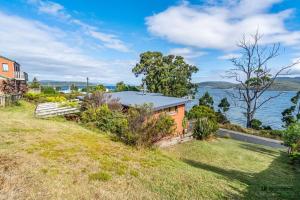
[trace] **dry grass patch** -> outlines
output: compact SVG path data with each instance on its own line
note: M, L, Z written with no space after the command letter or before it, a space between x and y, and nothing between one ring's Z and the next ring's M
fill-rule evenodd
M300 185L297 173L287 163L286 157L279 151L229 140L222 139L205 142L194 141L163 150L151 149L137 149L112 140L110 135L89 130L75 123L66 121L61 118L47 120L37 119L33 116L34 109L33 105L24 102L19 106L4 109L0 109L0 164L1 168L0 175L0 199L153 199L239 199L244 198L250 200L252 196L260 198L286 199L296 196ZM292 190L282 190L270 191L269 188L275 186L290 186Z

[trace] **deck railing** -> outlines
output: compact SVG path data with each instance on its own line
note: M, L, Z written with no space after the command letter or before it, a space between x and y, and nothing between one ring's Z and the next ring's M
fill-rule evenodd
M14 78L18 80L23 80L27 81L28 80L28 76L26 72L19 71L15 71L14 74Z

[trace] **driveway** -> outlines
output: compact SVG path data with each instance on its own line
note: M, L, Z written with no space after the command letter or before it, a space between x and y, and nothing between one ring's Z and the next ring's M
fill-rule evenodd
M267 138L253 135L247 134L242 133L225 129L219 129L217 133L220 137L229 137L232 139L233 139L245 142L257 144L275 148L287 148L283 145L283 141L272 139Z

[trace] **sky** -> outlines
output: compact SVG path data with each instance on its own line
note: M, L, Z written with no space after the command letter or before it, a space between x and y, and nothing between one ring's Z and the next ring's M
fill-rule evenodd
M280 56L269 63L270 67L275 70L285 65L291 64L300 58L300 0L154 0L111 0L107 1L87 0L0 0L0 55L13 59L20 63L23 71L27 72L31 80L35 76L40 80L83 81L88 77L91 81L100 83L113 84L119 81L123 81L129 84L139 84L141 79L134 76L131 70L139 60L139 55L146 51L159 51L166 55L171 54L183 56L189 64L197 65L199 72L192 77L194 82L227 80L224 76L225 71L233 67L229 59L240 56L240 49L235 45L243 36L253 34L258 30L263 36L262 43L266 45L281 42ZM290 72L292 76L300 76L300 65L296 65Z

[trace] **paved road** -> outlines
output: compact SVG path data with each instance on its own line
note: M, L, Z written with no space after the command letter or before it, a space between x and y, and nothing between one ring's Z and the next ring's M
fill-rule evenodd
M225 129L219 129L218 133L216 134L222 137L228 137L228 136L233 139L237 140L251 143L258 144L275 148L287 148L283 145L281 144L283 143L282 141L266 138L253 135L246 134L238 132Z

